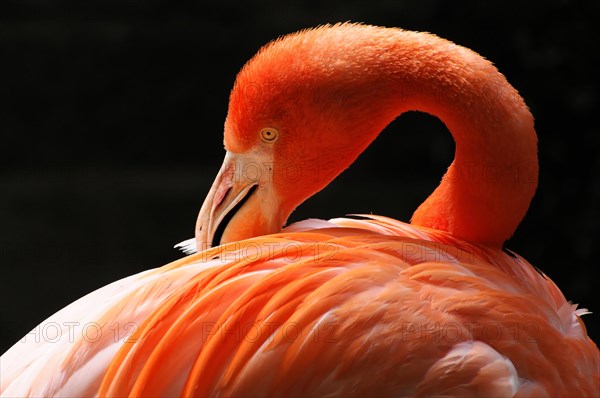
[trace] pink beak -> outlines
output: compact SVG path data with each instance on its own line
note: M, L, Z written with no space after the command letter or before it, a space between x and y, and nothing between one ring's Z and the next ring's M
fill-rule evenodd
M197 219L195 235L197 248L198 252L223 243L222 238L226 228L231 220L253 193L257 186L258 182L245 179L240 177L240 173L236 173L236 162L228 152L216 178L204 202Z

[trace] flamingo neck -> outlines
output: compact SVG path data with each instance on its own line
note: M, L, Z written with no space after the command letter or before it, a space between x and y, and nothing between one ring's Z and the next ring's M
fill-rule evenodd
M450 131L456 143L455 158L437 188L413 214L412 224L444 231L468 241L499 247L512 235L525 214L536 189L538 173L537 140L532 117L521 97L492 64L472 51L435 37L425 44L419 34L409 33L407 44L396 58L403 61L380 66L392 83L380 98L380 109L389 109L392 119L407 110L423 111L441 119ZM411 38L415 43L410 54L406 54L406 47L411 48Z
M455 158L437 189L415 212L411 220L413 224L447 232L466 241L499 247L512 235L525 214L537 186L537 140L532 117L520 96L491 63L472 51L430 34L352 24L340 24L297 33L268 45L239 73L232 95L225 131L225 141L233 151L242 152L253 147L257 131L266 124L282 128L282 136L274 156L275 165L292 161L297 164L318 165L318 178L305 178L300 185L276 176L274 180L282 214L289 215L299 204L323 188L352 163L389 123L402 113L413 110L423 111L441 119L449 129L456 143ZM267 87L269 95L250 101L246 88ZM410 148L398 148L399 155Z
M412 224L448 232L454 236L471 242L499 247L511 236L526 213L536 188L538 175L537 140L532 117L521 97L491 63L472 51L430 34L390 29L342 26L354 30L353 40L331 40L336 46L321 45L330 52L336 50L334 67L321 68L317 75L325 88L321 90L326 104L338 100L338 105L320 111L327 119L336 114L336 130L332 135L332 145L319 151L322 156L336 156L339 168L331 175L337 175L357 157L393 119L404 112L414 110L426 112L440 118L450 131L456 143L455 158L438 187L415 212L411 220ZM326 145L315 141L315 146ZM353 148L346 151L349 142Z

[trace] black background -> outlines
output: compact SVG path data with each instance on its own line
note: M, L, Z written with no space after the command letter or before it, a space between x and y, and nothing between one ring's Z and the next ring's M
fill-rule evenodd
M598 3L558 1L530 2L487 1L466 3L438 1L259 1L240 3L220 1L208 6L198 2L113 0L60 2L3 0L0 6L1 95L0 118L1 141L0 174L0 289L2 293L0 353L48 316L84 294L117 279L181 257L172 245L192 236L197 213L223 158L222 131L229 93L237 71L260 46L282 34L328 22L353 21L432 32L473 49L493 61L522 94L536 118L541 165L540 186L525 220L507 245L547 273L573 302L600 312L600 306L594 299L595 278L592 273L598 253L600 187L599 134L593 111L598 108L597 66L591 62L598 45L592 39L592 15L599 15ZM376 213L408 221L413 210L433 190L453 156L453 143L441 121L423 114L409 113L396 120L344 175L293 213L291 221L312 217L329 218L350 213ZM584 316L592 339L599 341L599 314Z

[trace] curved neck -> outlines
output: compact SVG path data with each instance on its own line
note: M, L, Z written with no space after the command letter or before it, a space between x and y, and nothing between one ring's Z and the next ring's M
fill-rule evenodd
M472 51L432 35L413 32L394 31L394 40L379 40L375 46L362 45L352 55L363 59L362 65L369 64L357 72L362 76L347 83L353 90L348 95L349 101L358 104L352 111L355 115L345 127L344 134L347 140L349 130L358 147L367 146L389 122L405 111L416 110L431 114L441 119L449 129L456 143L455 158L438 187L414 213L410 223L447 232L467 241L500 247L514 232L527 210L536 188L538 175L537 140L531 115L521 97L491 63ZM368 119L368 126L357 121Z
M275 145L274 160L277 165L292 161L302 165L318 166L317 178L304 178L301 185L275 174L273 185L279 199L282 214L288 216L298 204L320 190L352 163L390 122L405 111L418 110L437 116L446 124L456 143L455 158L436 191L415 211L411 223L443 231L468 241L499 247L512 235L526 212L537 185L537 141L532 118L522 99L492 64L474 52L431 34L352 24L341 24L300 32L274 42L266 47L240 72L232 93L224 138L229 148L240 153L253 148L256 132L265 125L280 128L283 136ZM265 87L259 97L245 95L248 88ZM398 157L410 148L398 148Z
M396 84L400 83L400 96L392 95L394 105L427 112L438 117L446 124L456 143L455 158L438 187L424 203L416 210L411 220L413 224L441 230L466 240L499 247L511 236L526 213L536 188L538 175L537 142L532 116L518 93L496 69L493 65L476 54L459 46L446 44L445 49L421 47L418 57L413 58L413 68L403 67L396 71Z

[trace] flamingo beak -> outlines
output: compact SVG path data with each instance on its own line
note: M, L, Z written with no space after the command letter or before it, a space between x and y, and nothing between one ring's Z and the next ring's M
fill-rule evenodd
M279 231L282 226L275 221L274 216L278 207L273 199L272 184L267 183L258 166L262 164L261 157L250 154L235 154L227 152L222 166L203 204L197 219L195 235L196 245L198 252L221 244ZM260 172L248 172L248 164Z

